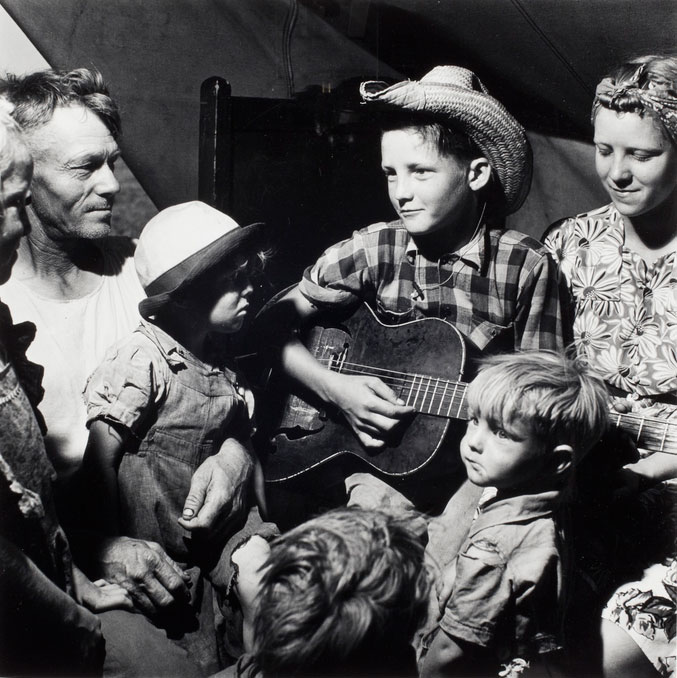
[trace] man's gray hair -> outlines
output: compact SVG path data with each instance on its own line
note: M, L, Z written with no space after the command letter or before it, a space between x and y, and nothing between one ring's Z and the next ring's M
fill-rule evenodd
M16 152L18 146L23 146L23 142L20 125L12 118L12 113L13 107L11 103L0 96L0 177L6 172L15 158Z
M80 68L69 71L64 71L49 69L23 75L8 74L5 79L0 79L0 95L9 100L14 107L12 115L26 132L48 123L51 119L55 109L59 106L80 105L95 113L102 121L116 141L121 134L121 124L118 106L110 96L107 86L100 72L94 69Z

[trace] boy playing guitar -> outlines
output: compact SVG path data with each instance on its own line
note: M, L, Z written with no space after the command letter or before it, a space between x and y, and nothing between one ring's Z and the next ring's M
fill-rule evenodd
M442 318L456 327L470 344L483 352L535 349L563 349L565 342L561 294L555 265L537 240L502 227L502 217L518 209L528 193L532 169L531 150L523 128L487 90L472 72L456 66L438 66L419 81L406 81L390 86L372 81L361 84L362 100L383 114L381 150L389 197L397 215L395 222L374 224L353 233L351 237L330 247L305 273L301 282L273 304L264 315L266 325L299 330L324 311L345 309L365 301L386 324L397 324L428 317ZM283 336L281 348L282 371L324 402L340 410L364 448L377 449L387 445L389 435L415 412L379 377L327 370L291 332ZM446 478L459 473L456 450L449 450L427 466L429 483L417 476L417 488L402 488L419 508L440 508L459 484Z

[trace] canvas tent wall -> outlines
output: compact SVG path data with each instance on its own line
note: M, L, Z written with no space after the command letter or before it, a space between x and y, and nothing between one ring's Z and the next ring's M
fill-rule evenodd
M323 246L373 218L387 219L391 216L380 181L377 156L370 141L341 121L341 107L354 95L359 79L419 77L438 62L469 66L528 128L535 155L535 171L531 194L525 205L508 224L538 236L552 220L602 204L606 199L594 174L588 117L595 84L610 66L631 54L673 50L677 16L674 0L229 0L0 0L1 5L53 67L97 66L104 74L122 108L124 131L122 146L125 159L158 208L197 197L199 93L202 80L218 74L230 82L234 96L269 100L265 117L242 121L257 133L244 136L235 167L236 218L270 220L302 265ZM289 98L301 103L302 116L292 119L269 111ZM265 120L273 121L268 135L260 127ZM335 108L327 125L327 105Z

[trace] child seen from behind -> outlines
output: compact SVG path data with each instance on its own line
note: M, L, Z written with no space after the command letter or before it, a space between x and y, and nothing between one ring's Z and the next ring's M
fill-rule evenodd
M261 678L291 676L335 677L354 676L416 676L415 655L410 641L425 615L431 580L424 562L424 545L420 535L412 528L410 515L351 507L329 511L296 527L272 542L258 582L252 654L242 656L237 664L218 675L224 678Z

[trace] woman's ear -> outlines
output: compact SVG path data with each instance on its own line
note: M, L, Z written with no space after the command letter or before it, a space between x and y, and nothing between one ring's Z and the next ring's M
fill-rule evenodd
M478 191L486 186L491 178L492 168L488 160L484 157L479 157L471 160L468 170L468 184L471 190Z
M554 471L557 475L562 475L569 471L572 468L574 459L574 452L572 446L565 444L561 444L554 448L552 452Z

